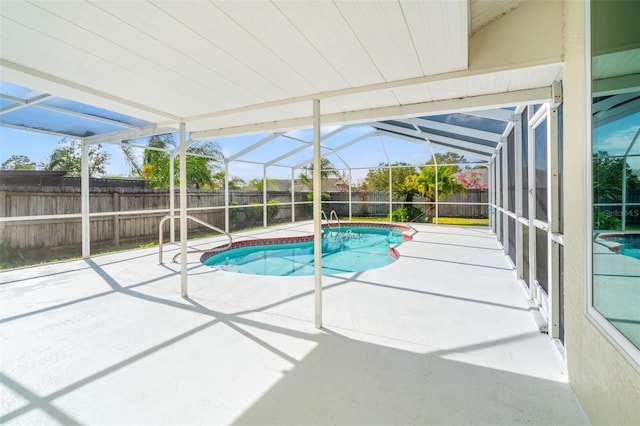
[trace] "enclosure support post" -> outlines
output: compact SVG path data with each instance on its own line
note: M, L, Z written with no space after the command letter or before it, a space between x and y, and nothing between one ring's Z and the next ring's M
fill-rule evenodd
M435 165L435 223L439 225L439 209L438 200L439 196L438 191L438 185L439 181L438 172L438 166L436 158L434 154L433 157Z
M488 212L487 214L489 222L489 226L495 234L495 223L494 216L495 212L494 201L494 193L495 187L494 178L494 162L493 158L489 161L488 168Z
M393 220L393 192L392 185L393 187L392 174L392 167L388 157L387 155L387 159L389 168L388 180L389 184L389 188L388 192L389 196L389 221L392 222ZM386 156L386 152L385 150L385 154Z
M294 223L295 221L295 185L294 172L295 174L294 168L291 168L291 222Z
M348 186L349 197L349 220L352 220L352 170L350 167L348 170L348 177L349 183L348 181L349 187Z
M175 158L173 154L170 154L169 159L169 184L170 182L169 195L170 198L169 203L170 215L175 215L175 167L174 162ZM175 244L175 221L170 219L170 242Z
M187 280L188 265L187 264L187 240L188 236L187 229L187 186L186 163L186 127L184 122L180 122L180 129L179 163L180 207L180 236L181 254L180 258L181 268L181 297L185 298L188 297Z
M230 212L229 181L229 166L227 161L225 159L224 168L224 204L225 226L225 232L229 234L230 226Z
M266 227L268 226L267 203L267 166L263 165L263 199L263 226Z
M313 138L314 142L313 151L313 210L314 232L314 284L315 306L315 327L319 329L322 327L322 240L321 217L322 204L321 193L321 158L320 135L320 101L316 98L313 102Z
M549 106L547 131L548 135L547 139L548 143L547 162L549 169L547 175L547 183L548 189L547 198L549 231L546 235L547 239L548 291L550 310L548 324L550 325L549 332L552 338L560 339L560 315L562 308L560 304L560 249L558 244L551 239L551 234L558 234L560 231L559 188L559 160L558 156L559 152L558 123L558 109L556 105L550 104Z
M82 246L82 257L86 259L90 257L90 221L89 182L89 171L88 146L83 139L81 142L81 213L82 217L81 222Z

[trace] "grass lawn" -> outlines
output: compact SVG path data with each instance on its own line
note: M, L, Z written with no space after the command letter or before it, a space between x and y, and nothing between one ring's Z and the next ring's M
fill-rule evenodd
M438 217L438 223L441 224L463 225L478 226L489 226L489 220L487 219L458 218L454 217Z
M489 222L489 219L474 219L468 218L446 217L438 217L438 224L464 225L471 226L488 226ZM351 221L378 222L389 222L389 217L359 217L353 216ZM344 222L348 220L346 218L341 220Z

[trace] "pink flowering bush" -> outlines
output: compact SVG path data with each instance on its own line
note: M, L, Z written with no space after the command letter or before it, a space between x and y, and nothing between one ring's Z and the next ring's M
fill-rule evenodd
M474 170L466 170L458 173L457 176L458 180L462 186L466 189L487 189L489 184L481 182L482 176L483 175L482 171Z

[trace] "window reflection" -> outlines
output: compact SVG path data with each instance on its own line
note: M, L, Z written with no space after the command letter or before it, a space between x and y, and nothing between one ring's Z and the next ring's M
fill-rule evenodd
M593 306L636 347L640 348L640 246L640 36L636 19L640 14L640 2L592 2L592 137L593 265L592 296Z

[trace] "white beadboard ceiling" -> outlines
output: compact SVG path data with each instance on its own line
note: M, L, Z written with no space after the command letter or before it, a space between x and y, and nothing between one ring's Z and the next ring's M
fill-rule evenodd
M411 0L385 1L65 1L1 1L0 6L0 80L164 125L185 121L189 131L248 126L271 122L291 122L311 116L310 99L322 98L322 113L339 118L341 114L548 86L562 73L559 64L533 65L526 68L473 75L468 73L468 45L472 26L477 31L520 5L523 1Z

